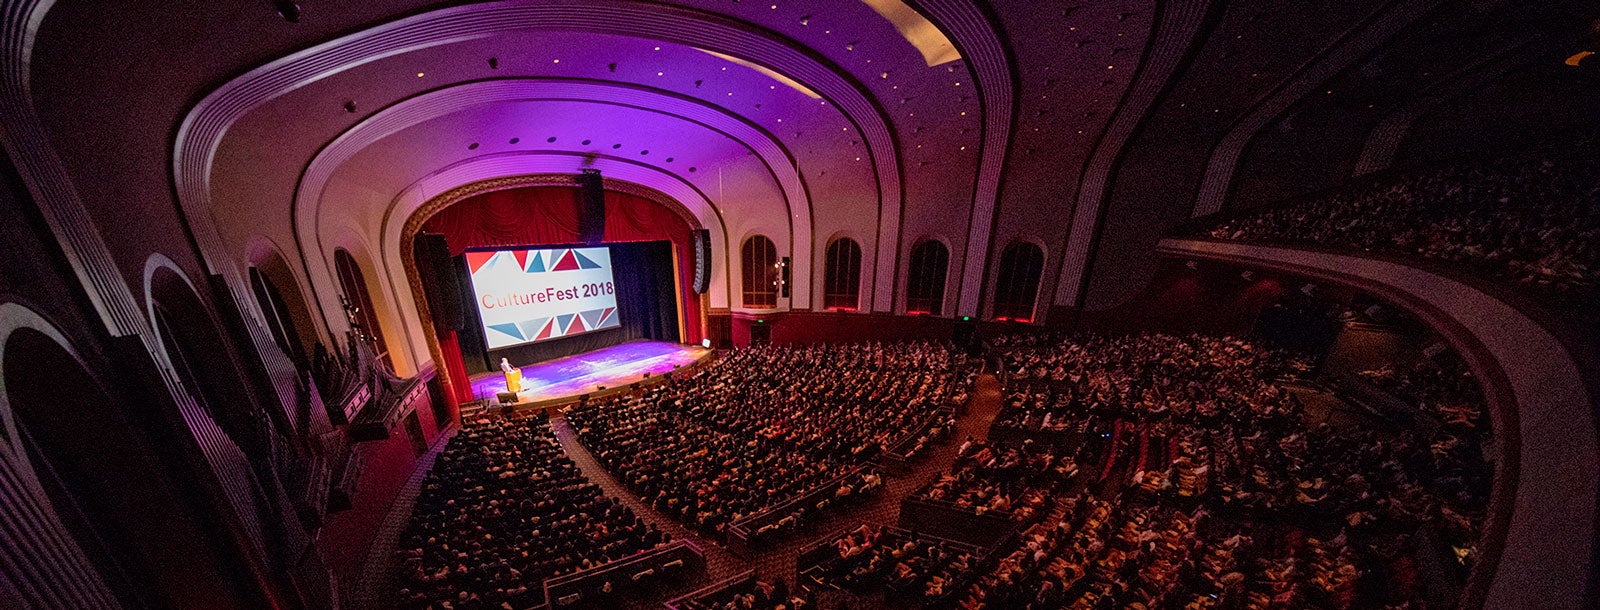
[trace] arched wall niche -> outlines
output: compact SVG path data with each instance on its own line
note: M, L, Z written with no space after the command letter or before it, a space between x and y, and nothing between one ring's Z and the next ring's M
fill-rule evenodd
M241 373L225 349L217 349L224 335L188 277L170 259L155 253L146 262L144 274L145 312L156 352L158 366L177 406L177 430L165 430L163 441L178 444L194 443L211 477L192 477L190 494L202 498L219 497L222 503L210 503L216 514L229 524L217 524L218 534L253 552L243 557L251 577L263 582L269 570L261 562L268 547L267 536L291 542L303 535L296 522L283 523L269 517L266 493L251 460L233 434L243 435L245 444L257 441L261 412L239 413L252 408ZM208 493L214 480L216 495ZM262 582L262 591L272 590Z
M349 330L349 323L338 297L344 293L337 262L337 252L346 251L361 274L376 323L388 356L387 361L395 374L404 377L415 375L425 363L417 352L415 341L400 310L406 306L399 297L392 271L385 268L357 227L347 225L334 232L334 236L326 241L327 249L322 259L327 277L332 279L332 293L318 294L324 311L336 312L337 321L329 320L330 328L337 328L340 335L338 340L342 345L345 340L343 333Z
M64 412L66 402L92 409L111 401L67 339L34 311L14 302L0 305L0 483L0 560L13 569L0 570L0 598L8 607L115 608L124 605L108 585L103 572L117 573L109 553L93 528L93 512L86 513L80 499L83 488L97 482L83 480L82 461L93 447L61 443L60 431L47 424L34 432L31 419ZM59 459L62 466L73 461L70 473L52 463ZM66 393L64 383L79 384Z
M395 302L403 302L416 317L417 325L409 330L419 335L436 370L446 396L461 397L471 395L468 389L460 386L466 383L466 372L459 369L459 357L446 356L435 328L414 250L414 239L435 216L454 205L484 194L536 187L578 187L577 175L569 173L538 173L483 180L451 188L425 200L411 210L400 225L397 247L399 267L404 274L403 281L410 289L410 299L395 297ZM667 193L636 183L604 177L601 184L606 192L628 195L651 202L673 213L691 230L708 228L686 205ZM693 329L698 328L698 337L705 337L707 301L702 296L694 305L697 319L691 324L681 319L680 324L688 335L684 339L694 341ZM679 280L682 285L692 273L692 268L680 268ZM723 235L720 224L711 228L714 236ZM680 314L689 309L689 303L681 303ZM679 252L680 267L685 256ZM713 263L713 269L724 266Z
M274 317L283 322L298 345L299 362L304 366L305 356L313 353L315 345L322 340L322 331L319 317L314 313L306 296L307 288L276 244L266 237L258 236L251 243L247 251L247 263L250 269L264 281L275 295L279 311L263 301L260 289L255 291L259 308L266 319L270 331L274 328ZM295 349L291 344L289 354L292 359L296 358ZM253 289L257 282L251 277Z

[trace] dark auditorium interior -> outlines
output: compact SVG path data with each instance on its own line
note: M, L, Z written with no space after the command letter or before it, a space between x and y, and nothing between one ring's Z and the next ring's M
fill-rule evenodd
M0 608L83 610L865 610L1579 610L1600 608L1600 2L1560 0L0 0Z

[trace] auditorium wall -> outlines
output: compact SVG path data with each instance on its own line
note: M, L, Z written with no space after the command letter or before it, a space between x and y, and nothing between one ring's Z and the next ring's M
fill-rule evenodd
M126 606L244 607L259 599L257 576L214 502L215 483L191 468L199 458L178 419L178 406L160 381L162 375L137 338L109 336L8 157L0 156L0 242L7 246L7 255L0 258L0 307L22 308L64 339L63 348L81 360L81 370L30 368L28 351L7 351L3 368L9 376L0 387L14 412L17 431L41 450L30 457L35 471L52 470L63 482L76 506L57 509L80 511L86 517L68 526L71 533L91 547L93 538L123 541L121 545L91 554L102 578ZM46 569L42 574L56 584L73 582L75 576ZM48 400L55 395L52 411L33 410L29 404ZM59 367L66 364L37 351L32 355ZM17 309L0 316L7 323L15 322Z
M386 438L353 443L352 450L355 455L352 462L360 467L359 478L349 498L350 509L329 514L319 532L325 562L340 582L360 577L372 542L398 493L412 475L422 454L417 452L406 430L405 416L395 418L385 426ZM437 441L442 431L437 426L436 410L449 406L436 404L425 393L408 408L414 413L423 433L423 442L430 446ZM431 370L423 376L431 377Z

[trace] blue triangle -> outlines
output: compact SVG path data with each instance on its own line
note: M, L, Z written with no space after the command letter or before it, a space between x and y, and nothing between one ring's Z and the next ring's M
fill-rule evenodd
M563 335L569 327L574 314L565 314L557 316L557 326L560 328Z
M510 336L514 337L519 340L525 339L516 323L506 323L500 324L489 325L488 328L498 331Z
M528 261L528 265L526 271L528 273L541 273L546 271L542 256L542 252L534 252Z
M601 267L601 266L587 258L578 250L574 250L573 253L576 257L580 269L596 269Z

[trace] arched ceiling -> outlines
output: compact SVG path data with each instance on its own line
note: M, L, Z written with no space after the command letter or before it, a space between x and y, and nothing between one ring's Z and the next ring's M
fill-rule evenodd
M362 243L388 292L406 294L390 259L407 207L460 181L594 166L676 197L719 239L723 270L745 235L767 233L794 259L796 310L818 306L823 246L836 235L856 238L865 250L864 310L902 310L906 258L917 239L938 238L952 247L946 312L981 315L1000 249L1017 239L1038 242L1048 253L1040 306L1106 306L1139 289L1156 236L1194 210L1209 166L1229 166L1233 177L1211 177L1209 191L1265 201L1290 191L1296 162L1323 170L1307 185L1345 178L1384 117L1450 86L1439 82L1543 30L1581 30L1582 8L1540 12L1504 1L1364 0L1310 5L1286 0L995 0L565 0L305 2L297 24L276 15L273 1L119 3L7 1L43 14L24 43L28 110L96 226L137 225L157 234L191 234L202 269L229 277L255 244L271 243L299 262L306 293L318 295L331 330L342 326L325 257L334 241ZM130 278L155 246L108 233L105 245ZM729 282L713 293L713 307L735 306ZM403 303L391 317L410 320Z

